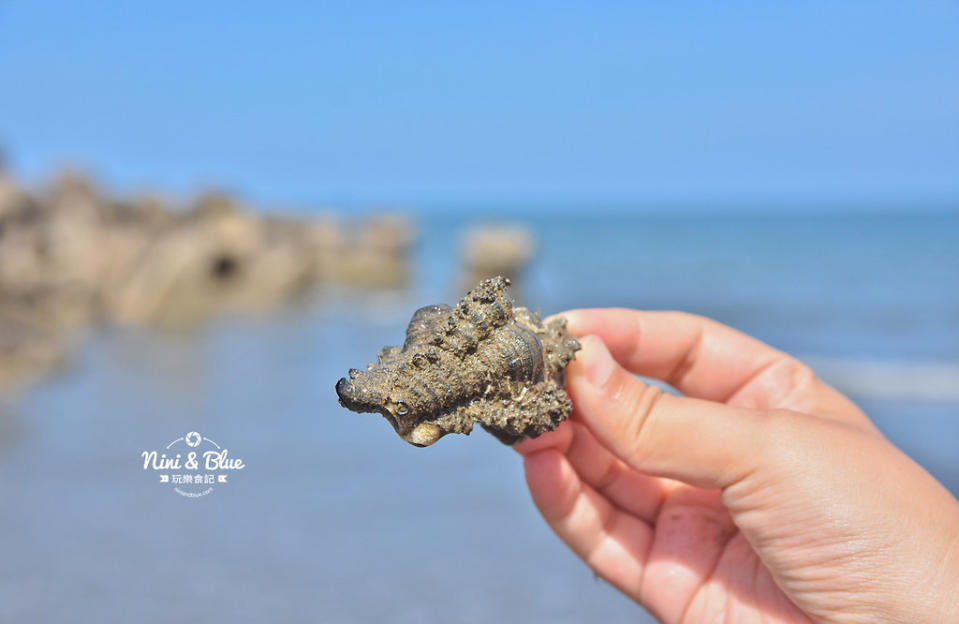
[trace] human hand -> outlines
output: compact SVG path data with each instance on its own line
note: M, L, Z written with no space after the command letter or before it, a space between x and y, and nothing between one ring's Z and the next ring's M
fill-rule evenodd
M804 364L745 335L707 319L680 313L608 309L565 312L571 333L582 336L583 349L566 371L574 414L555 431L518 444L533 500L552 529L597 573L664 622L959 622L959 502L936 480L886 440L851 401L816 378ZM675 398L643 383L630 373L665 380L687 396Z

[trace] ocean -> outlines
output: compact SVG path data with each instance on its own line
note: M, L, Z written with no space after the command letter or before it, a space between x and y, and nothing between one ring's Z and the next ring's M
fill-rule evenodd
M332 385L352 367L362 368L383 345L400 342L411 312L425 303L454 302L462 293L458 243L471 217L421 217L410 288L393 293L323 292L265 315L223 318L190 335L102 327L81 337L71 364L0 407L0 621L204 622L517 622L652 621L641 609L595 576L545 527L528 496L519 456L480 430L420 450L403 443L380 416L354 414L338 406ZM503 220L524 223L535 235L539 252L516 288L519 301L548 314L583 305L685 310L713 317L809 361L822 376L855 399L889 437L952 490L959 493L959 215L593 216L579 216L503 215ZM142 468L142 451L164 447L190 430L214 440L247 465L205 497L183 498Z

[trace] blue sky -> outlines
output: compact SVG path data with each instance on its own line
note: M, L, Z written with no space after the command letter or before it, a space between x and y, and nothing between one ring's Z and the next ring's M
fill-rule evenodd
M959 203L959 4L952 2L603 2L404 3L362 1L301 3L179 2L0 2L0 137L13 170L36 181L61 162L80 162L116 189L161 188L184 194L209 183L232 188L257 202L296 203L593 202L779 205L785 203Z

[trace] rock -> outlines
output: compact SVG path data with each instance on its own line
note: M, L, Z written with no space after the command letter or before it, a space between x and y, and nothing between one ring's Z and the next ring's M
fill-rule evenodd
M0 395L5 394L44 373L62 365L66 360L66 351L62 341L53 333L44 330L29 320L7 310L0 301Z
M183 329L199 323L224 306L231 293L245 284L252 259L260 247L262 234L259 224L251 217L236 212L219 216L205 215L184 220L150 242L127 276L119 280L114 291L107 296L107 308L112 319L123 324L155 325L172 329Z
M8 300L18 299L21 305L31 307L39 318L47 319L57 328L76 328L100 318L102 298L128 271L152 240L155 230L134 218L118 218L116 206L101 197L91 181L77 173L65 172L58 176L31 214L7 223L0 236L0 293Z
M164 196L154 193L146 193L140 195L114 200L111 204L111 221L117 224L134 226L155 232L167 226L171 225L177 216L171 209L171 201Z
M356 224L348 234L348 240L339 264L335 281L346 284L371 288L397 288L405 286L409 279L409 255L414 235L412 226L409 221L397 215L378 215Z
M291 222L278 219L259 219L242 212L206 213L189 216L151 243L130 273L107 301L112 318L124 324L143 324L175 329L187 329L222 311L249 311L262 310L303 291L313 282L313 260L305 243L306 235Z
M528 229L520 225L487 225L471 227L466 233L461 244L464 280L466 284L472 284L501 274L516 283L533 255L535 246L533 235Z
M334 217L255 217L227 192L209 191L198 196L185 213L175 212L166 198L151 194L115 198L102 191L91 177L76 170L63 170L40 192L26 192L6 172L0 160L0 325L0 363L0 380L20 376L16 371L34 368L23 363L53 360L40 355L57 349L43 347L47 338L60 345L70 331L104 321L180 330L189 329L223 311L260 311L295 297L317 283L334 283L365 288L395 288L407 283L413 231L408 220L387 214L349 225Z
M32 201L28 194L12 179L6 176L2 170L0 170L0 227L4 227L8 221L24 217L29 212L32 205Z
M311 272L317 282L333 283L341 280L345 273L344 266L347 262L348 234L342 222L332 215L322 215L312 218L300 225L300 231L312 266Z
M224 191L214 190L207 190L198 195L191 207L191 216L202 218L213 218L235 214L242 211L233 197Z

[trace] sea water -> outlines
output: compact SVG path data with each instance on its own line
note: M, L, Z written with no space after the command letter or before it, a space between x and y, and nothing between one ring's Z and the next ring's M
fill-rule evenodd
M191 335L163 336L140 331L98 330L82 338L72 366L3 406L0 422L0 621L206 622L645 621L640 609L591 573L546 527L527 496L519 457L488 435L449 436L427 450L403 444L380 416L350 413L337 405L332 385L351 367L362 367L383 345L398 343L412 310L428 302L454 302L459 295L458 241L470 219L434 217L422 219L410 289L386 294L337 293L309 299L260 318L227 318ZM503 219L523 221L536 235L539 253L517 288L521 301L548 313L579 306L680 309L713 317L813 362L822 375L853 396L887 435L957 493L959 487L959 217L946 215L735 217L520 217L504 214ZM245 466L200 499L180 496L143 467L143 455L192 430L210 436Z

